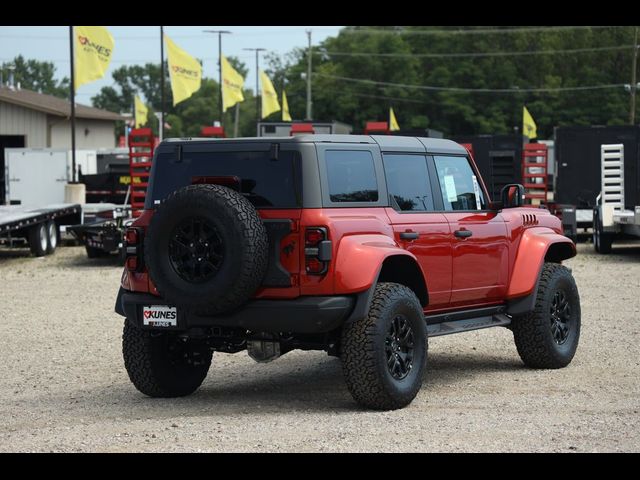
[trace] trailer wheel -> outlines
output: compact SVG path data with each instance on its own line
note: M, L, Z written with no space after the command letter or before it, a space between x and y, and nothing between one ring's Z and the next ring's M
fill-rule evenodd
M604 228L600 219L600 213L599 209L595 209L593 216L593 239L594 247L597 253L606 254L611 253L612 249L612 235L604 232Z
M47 224L47 237L48 241L47 250L47 254L53 253L56 249L58 245L59 241L59 228L55 221L51 220Z
M34 255L38 257L45 256L48 252L48 243L47 223L39 223L29 229L29 244L31 251Z

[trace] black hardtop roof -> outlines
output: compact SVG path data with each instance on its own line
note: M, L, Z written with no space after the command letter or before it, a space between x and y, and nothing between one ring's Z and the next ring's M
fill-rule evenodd
M424 137L412 137L385 135L357 135L323 134L316 135L305 134L296 136L280 137L250 137L228 138L173 138L164 140L162 144L215 143L292 143L343 144L347 143L354 144L378 144L384 152L413 152L467 154L466 149L454 141L445 139Z

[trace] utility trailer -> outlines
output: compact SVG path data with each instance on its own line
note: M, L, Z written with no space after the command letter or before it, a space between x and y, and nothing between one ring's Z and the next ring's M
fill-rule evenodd
M124 263L123 232L135 221L131 216L131 208L127 205L118 206L114 205L109 205L110 209L95 213L95 221L92 223L83 223L67 227L66 231L68 232L81 243L85 246L87 257L92 259L106 257L116 253Z
M109 256L116 252L123 261L125 257L124 244L124 232L143 211L155 146L155 138L150 128L133 129L128 136L128 165L109 166L111 171L83 177L87 184L87 197L91 191L93 200L116 200L118 205L105 203L103 209L96 212L96 220L92 223L81 222L66 229L85 247L87 255L91 259Z
M626 194L623 201L627 210L632 211L635 205L640 205L640 190L638 192L640 147L640 126L602 126L556 127L554 131L556 164L556 181L554 203L549 209L562 220L564 234L575 241L579 234L594 234L590 230L594 224L593 212L597 210L596 199L602 190L601 163L601 149L603 145L623 145L624 149L625 161L622 167L621 176L626 187Z
M640 205L629 205L626 201L626 197L633 197L638 204L637 192L640 188L640 175L634 184L625 183L625 150L623 144L601 145L601 192L596 198L596 205L593 210L593 241L595 250L599 253L606 254L611 252L613 241L628 238L640 238ZM631 195L632 191L637 195Z
M42 207L31 207L19 205L0 206L0 244L9 248L29 246L33 255L42 256L53 253L59 244L60 238L60 227L80 222L82 214L81 204L59 204Z

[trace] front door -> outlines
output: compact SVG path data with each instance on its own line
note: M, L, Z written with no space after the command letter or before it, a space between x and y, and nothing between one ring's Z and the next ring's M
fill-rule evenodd
M452 277L451 306L455 307L488 304L497 302L505 297L508 280L508 245L506 224L500 212L488 210L486 196L471 165L465 156L447 156L435 155L433 159L440 189L440 201L451 231L452 249Z
M399 154L383 154L383 160L388 190L392 207L386 209L394 230L394 237L400 246L415 255L424 273L429 295L429 310L444 308L448 305L450 298L452 273L451 252L451 234L449 224L444 214L434 212L434 201L428 173L426 156L418 154Z

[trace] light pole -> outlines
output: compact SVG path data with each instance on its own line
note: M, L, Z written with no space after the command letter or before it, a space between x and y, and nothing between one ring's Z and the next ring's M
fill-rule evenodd
M256 98L256 121L259 122L261 118L260 98L258 93L259 91L259 52L267 50L264 48L243 48L243 50L248 51L255 51L256 57L256 88L255 92Z
M312 103L311 82L312 60L312 33L311 29L306 31L308 38L308 60L307 83L307 97L306 120L311 121L312 119Z
M219 59L218 63L219 71L219 89L220 87L219 96L219 106L220 124L223 125L223 110L222 87L222 67L221 63L222 53L222 34L231 34L231 31L223 30L204 30L203 33L211 33L218 34L219 48Z

